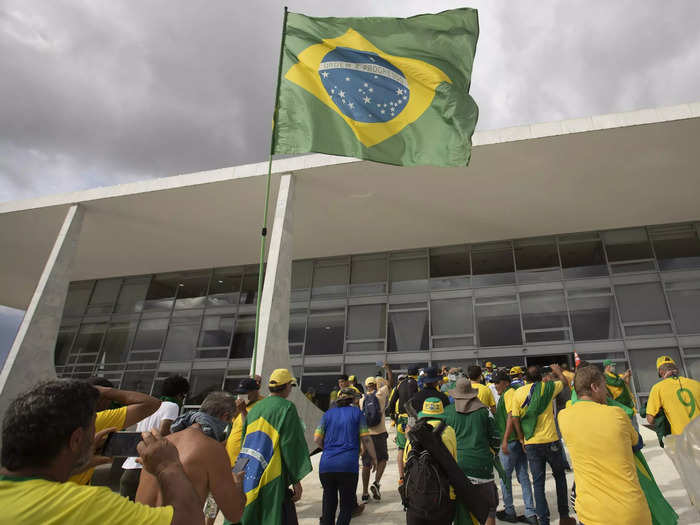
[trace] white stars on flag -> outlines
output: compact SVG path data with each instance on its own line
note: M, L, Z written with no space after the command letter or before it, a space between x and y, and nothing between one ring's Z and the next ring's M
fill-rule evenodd
M365 96L363 100L365 104L369 103L371 102L371 98L366 96Z
M350 81L350 77L346 77L345 79L348 83Z
M354 107L354 103L352 102L351 101L348 105L350 109L353 109Z
M402 95L404 94L404 90L399 88L398 90L397 88L397 95Z
M328 72L324 71L322 73L323 78L328 78L329 74Z
M342 91L338 91L340 92L338 93L341 98L344 98L345 96L345 92L341 90Z

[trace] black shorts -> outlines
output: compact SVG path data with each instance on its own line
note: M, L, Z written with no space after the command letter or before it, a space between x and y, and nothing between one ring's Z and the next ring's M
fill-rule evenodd
M374 445L376 457L378 462L382 461L386 461L389 459L387 445L388 433L386 432L379 434L370 436ZM371 459L370 454L366 453L362 455L362 464L365 468L371 466Z

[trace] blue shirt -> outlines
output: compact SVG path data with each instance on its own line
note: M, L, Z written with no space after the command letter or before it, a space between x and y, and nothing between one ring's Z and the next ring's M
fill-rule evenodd
M369 436L369 432L364 415L357 406L334 407L325 412L319 425L315 431L315 436L323 436L323 451L319 467L319 473L332 472L341 472L358 473L359 467L360 437Z

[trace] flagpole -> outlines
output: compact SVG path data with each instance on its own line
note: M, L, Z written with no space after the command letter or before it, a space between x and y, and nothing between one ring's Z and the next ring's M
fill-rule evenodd
M257 290L254 341L253 352L251 362L250 375L254 378L256 366L260 316L261 301L264 278L264 260L266 244L267 227L270 193L272 157L274 149L274 127L277 122L279 106L278 102L280 89L281 77L288 11L287 5L284 8L283 29L280 48L276 89L273 117L273 126L271 139L265 195L263 223L261 234L259 266L258 285Z

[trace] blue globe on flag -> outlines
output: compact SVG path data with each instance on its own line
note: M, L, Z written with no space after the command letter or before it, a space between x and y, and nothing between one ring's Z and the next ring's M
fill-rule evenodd
M405 75L395 66L375 53L357 50L344 47L338 47L325 55L320 64L318 72L322 83L328 94L341 112L348 117L358 122L387 122L396 117L406 107L410 93Z

